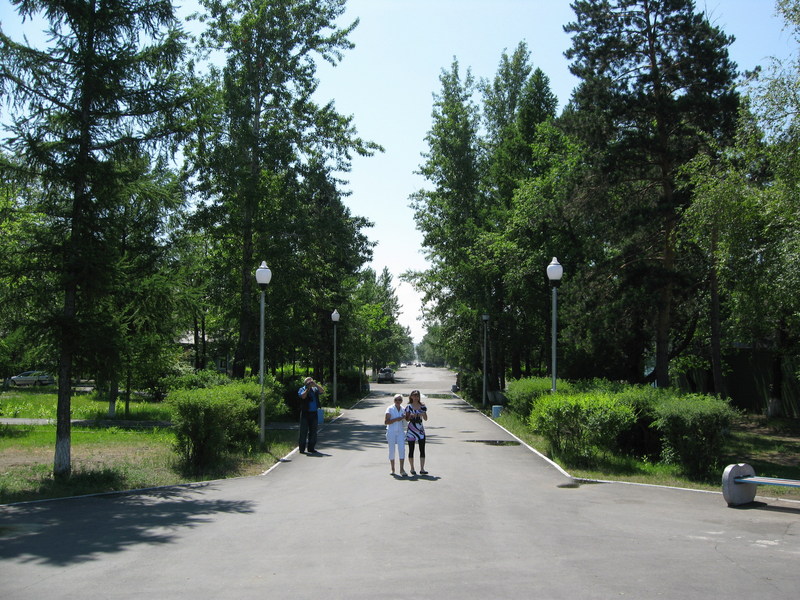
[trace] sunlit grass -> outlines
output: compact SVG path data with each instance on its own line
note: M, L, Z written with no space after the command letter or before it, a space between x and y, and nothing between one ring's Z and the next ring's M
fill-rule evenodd
M71 454L72 474L65 482L52 477L55 426L0 426L0 503L153 487L241 476L257 475L267 470L296 446L296 431L269 431L265 449L242 455L230 455L213 469L198 476L183 471L173 448L175 437L169 428L142 429L72 427Z
M57 393L53 389L29 388L13 388L0 393L0 417L9 418L48 419L56 419ZM169 410L165 404L156 402L134 401L129 402L129 411L126 416L124 400L116 400L114 419L170 421ZM71 419L97 420L109 419L109 402L100 398L95 392L87 394L74 394L71 399Z

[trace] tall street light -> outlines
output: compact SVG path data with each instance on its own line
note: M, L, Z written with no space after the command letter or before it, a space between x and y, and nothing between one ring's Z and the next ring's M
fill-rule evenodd
M552 377L552 384L551 391L556 392L557 362L556 344L557 324L557 289L563 274L563 268L555 256L547 267L546 272L552 286L552 320L551 337Z
M333 322L333 391L333 400L334 406L338 406L337 399L337 335L337 326L340 316L336 308L331 315L331 318Z
M482 405L485 409L487 400L487 348L488 326L490 315L488 314L483 314L482 319L484 326L483 356L483 386Z
M264 389L264 347L265 325L265 291L267 286L271 280L272 274L265 261L263 261L255 273L256 280L260 288L260 360L259 364L260 390L260 434L259 438L262 445L265 441L265 412Z

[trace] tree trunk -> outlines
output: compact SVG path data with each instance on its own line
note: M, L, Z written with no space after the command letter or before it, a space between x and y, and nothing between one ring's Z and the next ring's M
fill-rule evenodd
M53 473L55 477L69 477L71 470L71 385L70 381L72 356L66 342L62 342L62 348L59 363L58 393L56 427L56 438Z
M780 417L786 414L783 404L783 382L784 378L783 373L782 355L786 337L783 319L781 319L776 334L776 342L773 350L771 382L769 388L769 394L767 410L768 417Z
M711 238L711 247L712 263L710 273L711 315L711 357L713 384L715 393L724 398L728 397L722 370L721 343L721 323L719 290L718 286L716 253L717 243L717 231L714 227Z
M669 387L670 383L669 371L671 311L673 292L673 285L672 273L674 269L675 253L673 234L673 224L669 222L666 226L664 247L663 268L666 278L660 290L657 311L656 338L656 383L658 387Z
M74 351L73 347L74 339L72 330L75 318L77 289L73 271L68 278L66 287L62 318L59 363L58 370L58 391L56 425L56 438L53 473L56 478L69 477L71 470L71 374Z

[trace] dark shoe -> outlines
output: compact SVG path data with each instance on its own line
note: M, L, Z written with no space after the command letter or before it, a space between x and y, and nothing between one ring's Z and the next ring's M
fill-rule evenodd
M428 472L424 470L421 470L420 473L422 475L428 475Z
M412 476L416 476L417 475L416 471L412 470L411 469L410 473Z
M304 454L305 454L305 449L299 449L299 453Z

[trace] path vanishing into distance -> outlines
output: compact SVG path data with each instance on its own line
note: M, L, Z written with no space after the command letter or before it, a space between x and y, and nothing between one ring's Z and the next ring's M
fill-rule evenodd
M727 598L796 599L800 585L800 503L765 499L743 508L728 508L720 493L615 483L576 484L567 474L450 392L456 375L444 369L411 367L399 370L396 384L373 384L371 395L320 430L317 456L292 453L264 475L134 492L0 506L0 599L231 599L256 598L341 599L432 598L437 600L503 598L579 599L638 598ZM384 411L396 391L406 395L418 387L429 409L426 477L391 478L383 422Z

